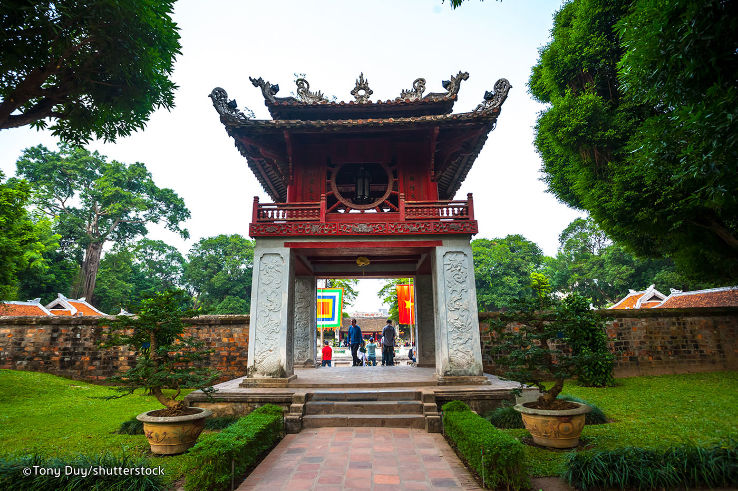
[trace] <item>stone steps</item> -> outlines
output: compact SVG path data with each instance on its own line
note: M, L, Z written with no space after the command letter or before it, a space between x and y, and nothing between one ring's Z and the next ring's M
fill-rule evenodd
M332 401L336 402L347 401L362 401L366 402L373 401L418 401L422 398L420 391L396 390L378 390L374 391L354 390L352 391L318 391L310 392L307 397L306 401Z
M418 400L398 400L396 401L310 401L305 404L305 415L328 415L332 414L361 415L413 414L423 415L423 403Z
M395 427L424 429L426 426L424 414L419 414L319 414L305 415L302 420L303 428L334 427Z

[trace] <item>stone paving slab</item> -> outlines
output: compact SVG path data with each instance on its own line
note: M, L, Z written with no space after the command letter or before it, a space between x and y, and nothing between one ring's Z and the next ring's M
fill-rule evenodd
M300 434L288 434L239 487L237 491L258 490L288 490L293 491L319 489L323 491L360 489L375 491L404 489L409 490L480 490L475 480L440 434L427 433L423 430L403 428L318 428L303 430Z

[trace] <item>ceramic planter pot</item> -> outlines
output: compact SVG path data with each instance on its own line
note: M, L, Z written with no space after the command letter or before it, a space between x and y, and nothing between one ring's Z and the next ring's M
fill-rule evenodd
M171 455L183 453L194 445L204 426L206 418L213 414L211 410L199 408L190 408L200 410L197 414L179 416L163 417L149 415L156 410L146 412L138 415L137 420L143 422L144 433L150 443L152 454Z
M580 436L585 423L585 416L591 409L589 405L573 402L578 408L563 410L550 410L530 408L518 403L514 408L521 414L525 427L530 433L535 443L542 446L557 448L572 448L578 445Z

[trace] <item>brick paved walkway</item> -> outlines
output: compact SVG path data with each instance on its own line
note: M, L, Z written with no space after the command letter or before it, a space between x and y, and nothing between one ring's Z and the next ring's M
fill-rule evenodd
M237 491L256 490L288 490L292 491L318 489L325 491L358 489L375 491L404 489L409 490L443 490L454 489L479 490L477 484L441 434L430 434L422 430L399 428L318 428L305 430L298 434L288 434L278 445L239 487Z

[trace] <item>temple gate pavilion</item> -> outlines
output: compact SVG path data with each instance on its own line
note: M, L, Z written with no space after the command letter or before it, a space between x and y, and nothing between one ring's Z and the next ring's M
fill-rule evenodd
M350 102L331 102L319 91L311 91L306 79L297 79L297 97L277 97L279 86L258 78L249 80L261 91L272 120L255 120L243 112L221 87L209 94L224 126L272 202L265 204L254 198L249 232L255 243L247 375L242 386L288 387L296 367L314 366L316 358L316 278L361 278L414 277L416 290L417 348L418 366L434 367L438 383L484 383L479 335L473 261L470 239L478 230L472 195L456 200L455 196L496 122L511 85L506 79L500 79L472 112L452 113L461 83L470 76L464 71L441 83L445 91L425 94L426 79L418 78L394 100L371 102L372 91L363 74L357 79Z

